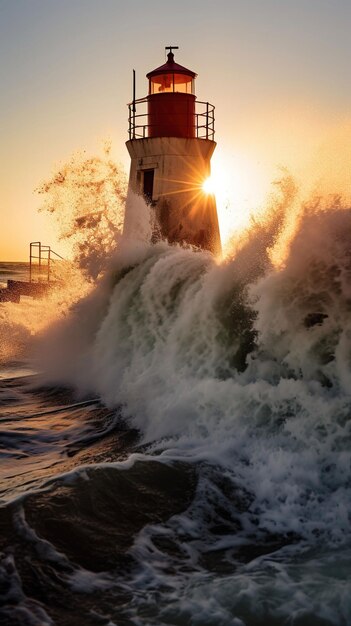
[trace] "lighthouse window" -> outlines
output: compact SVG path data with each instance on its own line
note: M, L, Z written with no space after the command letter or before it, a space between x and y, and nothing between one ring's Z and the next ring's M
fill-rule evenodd
M152 202L153 198L154 173L154 169L147 169L149 170L144 170L143 175L143 193L145 200L148 204Z
M164 74L162 75L156 76L151 79L151 85L152 89L151 93L156 93L173 92L173 74Z
M176 92L189 93L193 93L193 82L194 82L191 76L186 75L182 74L174 74L174 91Z
M162 75L153 76L150 80L150 93L154 94L172 92L176 92L187 93L191 94L194 93L194 81L192 77L188 75L182 74L160 74Z

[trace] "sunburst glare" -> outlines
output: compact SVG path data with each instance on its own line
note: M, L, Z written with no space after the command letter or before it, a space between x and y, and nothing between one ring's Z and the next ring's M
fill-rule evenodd
M211 175L202 183L202 189L205 194L215 194L222 242L224 246L231 238L233 234L247 227L251 216L261 210L263 200L268 192L272 178L272 174L259 167L243 154L230 157L226 155L215 154L213 159Z

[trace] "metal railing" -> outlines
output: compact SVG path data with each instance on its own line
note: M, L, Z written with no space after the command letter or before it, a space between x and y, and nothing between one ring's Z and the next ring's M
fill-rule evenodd
M36 274L36 280L40 281L43 280L43 275L45 280L50 281L51 263L55 262L56 259L52 258L52 254L62 260L65 260L59 254L52 250L50 246L44 245L40 242L30 242L30 259L29 278L29 282L34 282ZM35 263L36 258L39 262Z
M129 139L134 139L145 138L149 136L149 130L152 126L149 122L147 107L148 98L143 98L134 101L128 104L129 115L128 119L129 127ZM208 102L204 102L195 100L195 112L194 137L201 139L208 139L214 141L215 130L214 125L215 119L214 115L215 107Z

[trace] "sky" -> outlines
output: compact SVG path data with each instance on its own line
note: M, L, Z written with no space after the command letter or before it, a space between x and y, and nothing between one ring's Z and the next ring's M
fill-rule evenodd
M147 94L146 73L165 61L164 46L179 45L175 60L198 73L196 92L199 99L216 105L216 151L213 160L213 171L222 181L222 196L217 198L220 224L224 232L236 227L251 208L263 201L280 165L296 172L306 171L307 164L321 152L332 136L347 137L343 131L350 122L351 88L350 73L351 45L351 0L182 0L169 2L157 0L0 0L0 133L0 260L27 260L30 241L39 240L61 252L52 218L37 211L43 200L34 191L57 167L79 150L98 155L104 140L112 140L114 158L128 171L129 159L125 144L127 138L127 103L132 99L132 68L136 69L138 98Z

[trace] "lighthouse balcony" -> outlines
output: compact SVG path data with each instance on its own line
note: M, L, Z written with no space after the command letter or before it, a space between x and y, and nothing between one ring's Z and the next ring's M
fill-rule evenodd
M214 125L215 119L214 114L215 108L211 103L195 100L195 96L180 93L151 96L128 103L129 115L129 139L144 139L150 137L179 137L204 139L214 141L215 130ZM157 110L154 110L153 98L157 99Z

